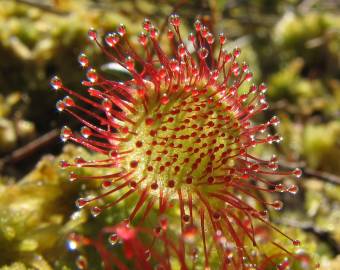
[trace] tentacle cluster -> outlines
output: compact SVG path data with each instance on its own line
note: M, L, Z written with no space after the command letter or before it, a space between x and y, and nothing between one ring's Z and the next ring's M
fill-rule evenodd
M179 269L183 270L196 269L200 269L200 263L199 252L195 245L191 245L189 250L190 260L186 260L185 256L181 249L182 242L191 242L193 236L184 235L175 241L169 236L167 219L162 219L157 227L153 230L143 227L133 227L125 222L120 223L114 226L106 227L102 229L98 236L92 238L73 233L69 237L68 241L70 249L75 249L90 246L95 248L102 260L104 269L109 270L114 266L114 269L123 270L131 269L131 262L134 269L141 270L164 270ZM291 268L293 260L286 258L286 253L278 251L272 253L270 257L262 257L258 252L252 252L251 257L253 261L256 261L256 266L251 264L247 264L241 259L237 258L233 260L233 267L227 267L232 259L232 253L229 252L227 257L220 269L234 269L261 270L272 269L272 261L274 260L282 262L277 265L277 270L286 270ZM295 255L303 269L308 269L311 264L311 259L309 255L301 251ZM83 255L79 255L76 260L76 264L80 270L88 269L89 265L87 258ZM266 234L265 229L257 228L257 235ZM145 242L144 238L149 239L149 243ZM241 231L239 237L244 237ZM116 254L110 250L115 249ZM106 243L109 243L109 247Z
M195 32L190 34L187 40L182 39L180 29L181 19L174 14L170 18L170 29L167 34L169 52L165 52L160 45L158 31L148 19L143 22L143 31L137 39L144 52L140 55L130 42L125 26L120 24L116 32L107 34L104 38L106 45L101 42L95 29L89 30L89 38L96 43L112 62L118 64L128 72L132 79L122 82L107 79L90 66L89 60L85 54L79 55L79 64L86 69L87 80L81 83L88 89L81 94L66 87L58 77L52 78L51 85L56 90L63 90L67 95L57 103L57 109L68 113L84 125L78 133L65 126L62 130L61 139L73 141L105 156L102 160L88 161L80 157L72 164L66 161L61 162L62 167L84 167L113 169L111 174L87 177L71 173L70 180L101 180L104 191L96 197L77 199L78 208L90 205L92 214L96 217L104 210L132 196L138 196L136 204L132 207L128 219L132 222L138 214L143 221L158 204L159 215L166 215L173 202L179 203L179 222L182 236L196 234L200 236L206 270L210 265L210 256L215 249L222 258L222 268L227 269L226 262L238 270L238 261L246 261L252 265L253 259L246 246L258 247L255 235L256 224L262 224L284 235L297 247L299 242L282 233L268 221L267 208L282 209L282 201L265 201L260 193L287 192L294 194L298 191L297 185L285 186L279 180L287 176L301 177L301 170L278 171L278 159L274 156L267 161L253 156L251 149L257 145L282 141L281 137L267 133L269 126L275 126L280 122L276 116L261 124L255 124L252 118L269 107L265 100L266 84L251 85L252 75L247 64L238 61L241 51L238 47L229 52L224 49L226 38L222 33L217 38L199 21L194 22ZM112 197L116 198L103 205L96 204L101 198ZM272 240L273 245L293 256L289 251ZM240 232L247 237L240 237Z

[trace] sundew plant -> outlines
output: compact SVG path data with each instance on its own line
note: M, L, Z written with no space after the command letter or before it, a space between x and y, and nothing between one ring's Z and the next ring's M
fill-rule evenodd
M157 28L146 18L143 24L143 30L136 40L131 39L124 25L120 25L115 32L109 33L102 39L94 29L89 30L88 37L98 46L111 62L119 65L129 73L130 78L124 81L110 80L91 66L88 57L82 53L77 60L85 70L87 79L82 82L83 90L69 89L58 76L51 79L52 88L66 94L57 104L58 111L67 113L83 125L79 132L64 125L61 134L61 139L79 144L99 154L97 160L87 160L83 157L76 158L74 162L62 161L60 166L70 170L70 180L79 182L94 181L102 183L98 196L80 197L75 204L80 208L88 208L94 217L103 214L108 209L128 200L128 215L118 223L104 228L96 239L74 234L72 239L82 246L94 246L100 255L105 269L288 269L294 264L303 269L314 269L310 257L299 250L300 242L284 232L271 222L269 211L282 209L283 203L272 193L288 193L294 195L299 191L296 185L285 186L281 181L287 177L301 177L301 169L279 170L277 156L267 159L254 155L254 148L259 145L277 143L283 139L278 135L271 133L280 122L276 116L263 123L258 123L253 119L269 107L265 95L267 88L265 84L256 85L251 83L253 75L247 64L238 60L241 53L240 47L227 52L224 47L227 42L226 36L222 33L216 36L200 21L194 22L194 31L184 38L180 30L181 18L176 14L169 16L169 29L166 37L162 38ZM75 168L91 168L105 173L90 176L77 174ZM85 256L80 256L77 262L78 268L85 270L88 266ZM111 244L120 246L120 250L106 248L106 233Z

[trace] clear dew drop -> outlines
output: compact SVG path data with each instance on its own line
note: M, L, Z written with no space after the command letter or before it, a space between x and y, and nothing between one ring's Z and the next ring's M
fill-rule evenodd
M88 89L88 91L89 95L93 97L100 98L102 97L102 93L98 90L91 87Z
M167 33L167 36L169 39L173 39L174 37L174 32L173 31L169 29Z
M90 211L92 216L95 217L97 217L100 213L101 215L102 209L97 206L94 206L93 208L92 206Z
M76 262L75 262L78 269L83 270L87 269L88 267L88 262L86 258L87 257L82 256L84 255L80 255L76 258Z
M196 39L194 34L193 33L189 33L188 38L189 41L194 44Z
M178 72L180 68L179 69L179 64L177 60L175 59L171 59L170 62L170 68L172 72Z
M268 89L265 83L261 83L259 86L259 90L263 95L267 90Z
M78 179L76 178L78 177L76 173L74 172L70 172L69 177L69 181L72 182Z
M95 69L91 68L87 71L86 75L88 80L92 83L94 83L98 81L98 75Z
M75 103L73 99L69 96L65 96L63 100L64 104L68 107L72 107L75 106Z
M215 39L213 34L212 33L208 33L207 37L206 38L207 41L209 45L212 45L214 43Z
M170 24L174 26L175 27L179 27L181 23L181 19L180 19L179 15L176 14L172 14L169 19Z
M145 18L143 24L143 29L148 32L150 31L150 28L152 25L149 19Z
M108 33L105 38L105 40L106 44L110 47L113 47L119 42L120 38L118 34L116 33Z
M279 200L277 200L273 202L272 205L272 206L274 209L279 211L280 210L283 208L283 202Z
M226 41L226 37L224 33L220 33L219 35L219 39L220 45L224 45Z
M226 258L230 260L234 257L233 251L229 248L227 248L225 252Z
M91 129L86 126L83 126L80 131L81 135L85 138L89 138L92 134L92 133Z
M133 58L129 56L128 56L125 61L126 66L129 71L133 71L134 69L134 67L135 63Z
M288 187L287 191L292 194L294 195L298 193L299 189L297 185L292 185Z
M194 23L195 30L198 32L201 30L202 26L202 24L200 20L196 20Z
M159 76L162 80L163 79L166 77L167 73L167 72L164 66L161 66L159 70Z
M94 28L90 28L88 31L88 36L91 41L92 39L92 41L97 39L97 32Z
M277 116L273 116L270 120L270 124L274 126L276 126L280 124L280 121L278 117Z
M118 34L123 37L126 33L126 26L124 24L120 24L117 29Z
M119 238L117 234L118 233L113 233L109 236L108 240L109 242L112 246L117 244L119 240Z
M231 62L232 56L231 54L226 53L224 57L224 62L227 63Z
M249 66L247 65L249 64L243 63L242 67L242 71L246 73L247 72L249 71Z
M200 59L205 59L208 57L208 53L209 54L207 49L203 47L201 47L198 51L198 55Z
M81 67L88 67L89 63L88 56L87 58L86 54L82 53L78 56L78 61Z
M259 212L260 215L263 219L268 221L269 219L269 212L267 210L263 210Z
M182 57L186 54L186 48L184 44L182 42L178 47L178 54L181 58Z
M237 62L234 62L231 67L231 71L233 72L236 77L239 72L239 68L240 68Z
M158 34L158 30L154 27L153 26L150 30L150 38L152 39L156 39L157 38L159 33Z
M285 190L285 188L283 184L279 184L275 185L275 191L278 192L284 192Z
M88 201L84 198L80 198L78 199L77 199L75 203L78 208L80 209L87 205L88 203Z
M300 178L302 174L302 170L299 168L297 168L293 170L293 174L298 178Z
M50 85L51 85L53 89L57 90L61 88L62 88L62 83L61 79L57 76L54 76L50 81Z
M204 25L201 29L201 34L203 38L206 38L208 35L209 31L207 27L205 26Z
M146 46L148 41L148 39L145 33L142 32L139 36L138 41L142 46Z
M270 162L277 163L278 161L278 159L276 155L272 155L272 158L271 156Z
M73 134L71 129L69 127L65 126L61 129L61 132L60 136L61 140L65 142L69 139L70 139Z
M106 98L104 100L103 98L102 105L104 109L104 110L109 112L111 110L112 106L112 104L110 100Z
M241 49L239 48L235 48L233 51L233 55L235 58L239 57L241 53Z
M56 104L56 109L60 112L61 112L65 109L65 105L63 101L61 100L59 100Z
M71 239L67 241L67 245L68 249L72 251L77 249L78 248L78 244L77 241L73 240L75 239Z
M253 77L253 73L252 72L248 72L247 74L246 72L245 79L247 81L251 81Z

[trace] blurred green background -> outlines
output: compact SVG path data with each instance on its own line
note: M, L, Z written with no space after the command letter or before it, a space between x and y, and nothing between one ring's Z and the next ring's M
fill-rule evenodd
M181 16L184 24L183 31L191 31L193 22L198 18L204 20L215 33L224 32L230 41L230 49L237 44L242 50L243 59L248 62L254 74L256 83L264 81L269 85L268 96L270 108L262 118L267 119L274 114L279 116L281 123L277 131L285 138L282 143L269 149L259 149L260 153L275 152L280 156L281 164L284 168L302 167L304 174L297 182L301 191L294 198L282 197L287 207L274 221L279 225L294 228L308 250L312 250L322 269L340 269L340 165L340 3L336 0L252 0L161 1L67 0L0 0L0 269L75 269L74 256L67 251L67 236L71 231L79 229L88 220L88 214L75 208L73 201L83 192L81 186L68 184L67 174L58 167L58 160L75 157L85 150L68 145L64 148L58 137L60 127L69 120L56 112L55 103L60 96L50 90L49 79L57 73L70 88L78 89L85 76L78 65L77 58L80 52L86 52L96 65L104 69L107 61L96 47L87 40L87 29L94 27L102 33L114 30L119 23L125 24L131 37L139 33L144 18L150 18L162 29L170 13L175 12ZM105 70L112 73L117 70Z

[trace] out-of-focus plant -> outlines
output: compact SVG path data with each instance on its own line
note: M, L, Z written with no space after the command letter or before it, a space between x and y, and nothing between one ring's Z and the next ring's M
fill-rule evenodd
M32 138L35 132L35 128L33 123L24 119L23 118L23 111L26 109L20 107L26 107L22 102L26 98L19 92L15 92L7 96L0 95L0 153L3 153L12 149L16 146L19 141L25 142Z
M55 269L53 266L47 267L51 261L57 261L65 251L65 240L70 231L80 224L87 220L87 215L82 212L73 213L74 211L73 207L66 202L75 198L79 192L76 187L69 187L67 175L57 165L61 159L68 159L85 152L74 147L68 146L60 157L46 156L39 162L34 170L17 183L4 178L0 188L0 237L1 245L0 250L1 254L0 259L0 264L6 264L15 261L21 262L30 267L37 269ZM19 263L12 267L20 269Z

